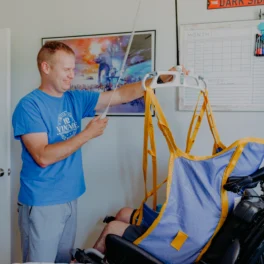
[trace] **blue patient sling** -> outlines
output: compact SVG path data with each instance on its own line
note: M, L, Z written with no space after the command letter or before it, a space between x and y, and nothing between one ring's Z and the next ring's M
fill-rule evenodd
M202 97L204 101L198 114L199 102L196 106L187 137L187 143L185 152L177 147L167 121L152 89L148 86L145 95L145 114L143 160L143 169L145 188L145 198L133 218L133 224L140 225L144 218L144 224L148 223L148 230L133 243L137 245L153 255L164 263L177 264L185 264L198 262L209 247L213 238L221 228L228 214L234 207L235 199L240 195L227 192L223 187L229 177L236 176L246 176L255 172L260 166L264 157L264 140L256 138L246 138L236 141L228 147L221 142L216 128L207 92L201 92L198 101ZM155 109L158 125L166 140L170 154L167 178L161 183L157 184L157 160L151 109ZM193 156L189 154L194 142L202 120L205 113L214 139L213 154L209 156ZM166 182L166 200L158 214L155 210L157 203L157 190ZM153 190L147 191L148 154L152 157L153 177ZM146 202L153 195L153 208L148 207Z

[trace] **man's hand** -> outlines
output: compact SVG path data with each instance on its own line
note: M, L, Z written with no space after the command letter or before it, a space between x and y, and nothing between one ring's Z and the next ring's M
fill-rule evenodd
M169 82L172 80L173 76L171 75L164 75L160 76L160 77L164 83ZM188 70L183 66L182 65L182 70L185 75L188 75L190 71ZM168 70L170 71L177 71L176 67L173 67Z
M95 138L102 135L106 127L108 122L108 118L100 119L100 116L98 116L91 120L83 131L84 132L88 134L90 139Z
M44 168L50 165L66 158L76 151L88 141L93 138L97 137L103 134L104 130L106 127L108 121L108 117L101 120L99 116L90 121L89 123L83 131L69 139L64 141L51 144L48 144L48 137L47 133L36 133L26 134L21 137L25 146L35 161L39 166Z
M190 71L186 69L183 65L181 65L183 73L186 75L188 75ZM171 67L173 68L169 69L169 71L177 71L175 67Z

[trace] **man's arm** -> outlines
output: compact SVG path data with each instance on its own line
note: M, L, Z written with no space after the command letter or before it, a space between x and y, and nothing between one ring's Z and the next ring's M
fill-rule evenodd
M46 133L35 133L27 134L22 136L22 140L25 146L35 161L38 165L44 168L50 165L66 158L72 154L88 141L103 134L105 128L107 124L108 120L107 118L100 120L99 117L96 117L88 124L84 130L77 135L65 141L52 144L48 144L48 138Z
M98 110L105 109L111 100L111 106L114 105L118 105L124 103L130 102L143 96L144 95L144 91L142 87L142 83L141 82L137 82L135 83L127 84L122 86L115 91L110 91L101 93L98 100L95 110ZM163 75L159 77L161 78L161 80L165 83L170 81L172 77L172 75ZM148 85L151 83L152 79L148 79L145 84ZM183 72L188 75L188 72L183 66ZM169 70L172 71L176 71L175 67L174 67ZM113 99L112 97L113 94Z
M144 90L142 89L141 82L137 82L135 83L127 84L122 86L115 91L109 91L101 93L98 100L95 110L101 110L106 108L111 100L111 106L129 102L141 97L144 95Z

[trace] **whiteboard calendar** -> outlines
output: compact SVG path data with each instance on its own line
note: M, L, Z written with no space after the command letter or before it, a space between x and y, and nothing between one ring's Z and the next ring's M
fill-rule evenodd
M191 69L193 73L203 76L207 83L210 101L214 111L264 111L264 57L254 57L256 33L260 33L257 28L261 20L253 21L230 22L186 25L181 25L180 30L180 64L184 65L187 69ZM197 100L198 91L180 88L179 93L179 110L193 110Z

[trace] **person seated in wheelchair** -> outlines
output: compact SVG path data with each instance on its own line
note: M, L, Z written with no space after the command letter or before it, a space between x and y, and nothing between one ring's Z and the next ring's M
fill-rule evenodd
M144 222L144 218L141 225L139 226L131 224L135 213L138 210L131 208L127 207L123 207L125 208L120 209L112 221L107 224L96 242L93 248L99 251L104 254L105 252L105 240L107 235L110 234L117 235L132 243L146 232L149 226L145 223Z

